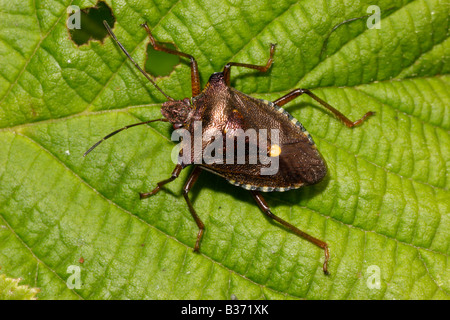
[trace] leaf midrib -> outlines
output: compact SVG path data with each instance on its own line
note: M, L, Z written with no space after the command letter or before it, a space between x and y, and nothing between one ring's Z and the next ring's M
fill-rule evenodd
M28 136L19 134L21 136L35 144L44 152L49 155L60 165L66 170L72 174L85 185L94 192L98 194L103 200L119 209L122 212L128 214L131 218L136 219L148 227L158 231L168 239L170 239L183 246L188 250L192 248L164 231L150 224L106 197L78 175L67 167L63 162L47 149ZM325 216L321 213L310 208L302 207L333 221L345 226L348 228L353 228L362 231L365 237L367 231L394 241L397 243L412 247L418 252L420 250L424 250L438 255L442 255L448 258L448 255L444 253L436 252L430 249L415 246L376 232L374 231L364 230L358 227L351 226L331 217ZM200 252L203 257L209 260L213 263L226 270L231 274L231 272L262 289L267 289L287 297L296 298L301 298L301 297L277 290L266 285L255 282L244 275L233 270L227 267L220 262ZM40 263L57 276L60 281L65 282L58 273L49 266L39 259L33 251L8 223L2 215L2 219L11 231L31 254L36 259L37 263ZM439 289L445 291L434 279L431 275L425 262L422 258L421 260L427 271L427 273ZM81 296L75 290L71 289L72 292L82 299L86 298ZM289 202L274 198L272 199L280 202L289 203ZM156 131L153 127L152 130ZM262 293L264 295L263 290Z
M426 250L435 254L443 255L448 258L448 254L444 252L439 252L428 248L417 246L377 232L373 230L368 230L348 224L327 215L326 214L308 207L302 206L276 197L272 197L269 193L268 198L272 199L281 203L285 203L290 205L294 205L300 208L306 209L327 219L331 219L349 228L353 228L365 232L371 232L380 236L382 236L402 244L418 249ZM112 203L118 208L119 208L134 216L134 214L123 208L108 198L97 190L66 165L65 163L49 150L28 135L14 132L16 134L25 137L31 141L53 157L60 163L62 164L64 168L75 175L79 179L82 181L98 194ZM379 166L361 157L357 157L376 167L383 169L386 173L396 175L402 179L406 179L419 184L426 184L400 175L396 173L388 171L387 169ZM316 137L316 139L322 140L338 149L342 150L356 158L356 155L320 137ZM172 141L152 127L148 126L155 133L164 138L168 142ZM136 118L139 122L143 120L132 114L126 113L129 115ZM428 186L441 190L440 188L429 185ZM166 234L161 229L160 231ZM140 220L142 219L135 216Z
M136 219L141 223L148 227L157 231L167 238L172 240L186 248L188 250L192 248L175 237L169 234L149 223L139 217L106 197L68 167L58 158L51 152L39 143L28 136L17 133L16 134L22 137L39 147L43 152L47 154L66 170L91 190L101 197L105 201L109 204L114 206L120 211L130 216L131 218ZM239 273L227 267L220 262L215 260L201 252L198 253L198 254L231 273L233 273L251 283L263 289L268 289L278 294L297 299L302 297L293 295L286 292L280 291L263 284L258 283ZM36 260L55 274L64 284L66 283L62 277L60 277L58 273L49 266L39 259L33 251L8 223L4 216L0 215L0 217L5 223L13 234L17 237L24 246L33 256ZM75 290L71 289L75 294L79 295ZM84 298L80 296L80 298Z
M108 113L125 113L137 118L140 121L144 121L148 119L142 119L133 115L128 111L143 108L160 107L160 104L148 104L150 105L129 106L124 108L95 111L85 111L65 117L54 119L50 119L29 123L19 125L11 127L0 128L0 132L4 131L19 132L24 128L35 126L43 124L63 122L67 120L84 116L90 116ZM358 155L358 159L361 159L373 166L381 169L387 173L395 175L402 179L406 179L418 184L430 187L434 190L448 191L447 188L434 185L427 182L415 179L411 177L404 176L400 174L373 162L363 156ZM363 91L357 89L357 87L349 87L356 91L365 95L375 100L381 105L385 105L396 112L418 120L419 122L435 129L446 130L423 120L417 116L409 114L394 107ZM345 148L341 146L339 146L325 138L316 135L315 138L323 141L333 146L338 150L342 150L356 158L356 155ZM167 137L155 130L161 136L170 141ZM275 93L266 93L272 95ZM423 79L430 78L427 77Z

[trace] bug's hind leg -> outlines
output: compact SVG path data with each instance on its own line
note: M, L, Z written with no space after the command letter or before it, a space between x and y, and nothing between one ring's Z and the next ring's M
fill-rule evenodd
M269 207L264 199L258 191L251 191L253 196L261 210L269 217L274 220L278 222L293 232L297 235L314 244L324 250L325 258L323 265L323 270L324 274L329 274L327 267L328 267L329 253L328 244L320 240L315 238L304 232L300 230L296 227L275 215L271 212Z
M191 76L192 96L197 96L201 91L199 74L198 65L194 57L188 54L175 50L167 48L158 44L152 34L146 22L140 26L144 27L149 37L150 41L152 45L155 50L160 51L179 56L185 57L190 59L191 65Z
M291 101L299 96L303 94L307 94L308 95L330 111L349 128L356 126L360 124L368 117L375 114L374 112L370 111L366 113L363 117L355 121L352 121L349 119L339 111L318 97L309 90L307 89L297 89L280 98L273 102L275 104L280 107Z
M240 63L234 62L230 62L225 65L223 72L226 84L229 85L230 83L230 70L232 66L236 66L248 68L257 70L261 72L265 72L269 69L273 62L273 57L276 45L277 44L271 44L270 49L270 56L265 66L257 65Z
M194 247L194 251L199 251L200 246L200 242L202 238L204 230L204 224L196 213L195 209L194 209L188 196L189 191L190 191L197 180L202 170L200 166L196 166L190 175L184 187L183 191L183 195L189 208L190 212L194 219L199 229L197 236L197 239Z
M177 164L175 168L172 173L171 177L157 183L157 187L151 191L146 193L140 193L140 198L143 199L147 198L157 193L161 188L161 187L170 182L171 182L177 178L178 178L179 175L183 168L180 164Z

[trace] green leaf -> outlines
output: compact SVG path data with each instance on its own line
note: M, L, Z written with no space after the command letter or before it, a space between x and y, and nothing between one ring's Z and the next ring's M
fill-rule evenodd
M29 288L28 286L18 285L21 279L16 279L6 278L4 274L0 274L0 300L36 300L36 295L39 291L39 289L33 288Z
M182 188L190 169L152 198L141 201L137 193L152 190L157 182L169 177L173 169L169 124L161 123L133 128L108 140L83 159L83 153L100 138L124 125L160 117L160 106L165 98L147 82L109 38L102 43L94 41L79 47L71 41L65 23L68 5L75 4L83 8L95 5L94 1L15 2L0 0L0 267L8 277L23 279L21 283L40 289L39 299L230 299L233 293L238 299L448 299L450 295L449 245L450 239L450 136L450 77L449 6L445 0L387 1L249 1L164 0L150 1L108 1L117 20L113 31L136 60L143 66L148 39L139 24L146 20L158 41L174 43L179 50L193 55L198 61L203 85L229 61L260 64L267 60L270 42L278 44L273 67L265 74L240 68L232 69L232 85L242 92L272 101L298 87L308 88L350 118L357 119L370 110L377 114L357 128L348 129L311 99L302 96L284 107L308 129L325 159L330 172L322 183L293 191L265 195L274 213L302 230L330 244L330 276L322 274L323 251L265 218L249 194L211 173L203 173L190 195L194 206L206 226L200 253L193 253L197 229L182 196ZM169 76L156 80L164 91L179 99L191 96L189 61L182 61ZM320 57L321 46L331 29L343 20L366 15L367 6L377 4L383 10L396 7L382 16L381 29L367 29L364 19L341 26L330 37L324 56ZM79 267L80 286L71 286L69 266Z

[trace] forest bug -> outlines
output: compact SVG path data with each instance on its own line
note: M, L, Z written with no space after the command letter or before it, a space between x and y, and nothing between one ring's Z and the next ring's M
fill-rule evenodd
M238 91L230 86L230 68L234 66L254 69L264 73L272 66L275 44L270 45L270 56L265 66L231 62L226 64L222 72L212 74L205 88L201 91L197 61L191 55L163 47L156 42L147 24L143 24L154 49L190 59L192 97L181 100L176 100L164 93L149 75L143 71L117 39L105 20L104 25L115 42L140 71L169 101L162 104L161 112L165 118L137 123L124 127L109 134L92 146L84 155L88 154L103 141L120 132L131 127L157 121L171 122L175 129L185 129L190 135L191 141L183 139L177 163L170 178L157 183L156 188L149 192L140 194L141 200L154 195L166 184L176 179L184 168L190 165L194 167L183 189L183 195L191 213L199 229L194 251L198 251L204 229L204 225L191 204L188 194L199 176L202 170L210 171L224 178L235 185L249 190L263 212L269 217L286 227L294 233L318 246L324 250L325 258L323 265L323 273L328 274L329 249L327 243L313 237L273 214L260 192L284 191L318 183L327 174L327 168L310 135L300 123L281 107L302 94L308 95L330 111L348 127L354 127L362 122L374 112L368 112L360 119L354 122L307 89L297 89L272 102L254 98ZM217 140L202 138L201 143L201 150L196 150L184 146L195 144L196 123L200 124L202 137L206 136L208 131L214 130L223 133L223 143L231 136L233 145L232 164L226 161L223 154L223 161L210 163L204 160L205 150ZM257 139L250 140L249 136L244 136L245 153L243 158L238 159L239 155L235 153L234 143L244 131L250 133L250 128L257 131ZM259 151L260 159L255 163L250 161L253 144L261 144L262 133L269 130L279 134L276 140L274 135L266 135L266 143ZM269 175L263 175L262 170L268 168L268 163L262 163L264 152L268 158L277 160L277 171ZM227 153L228 144L222 149Z

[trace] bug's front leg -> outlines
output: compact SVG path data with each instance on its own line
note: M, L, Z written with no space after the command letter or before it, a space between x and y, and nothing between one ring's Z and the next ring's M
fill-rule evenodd
M263 212L272 219L278 222L293 232L297 235L314 244L324 250L325 258L323 265L323 270L324 274L328 275L329 274L328 270L328 266L329 254L328 244L320 240L315 238L304 232L300 230L296 227L275 215L271 212L269 207L264 199L258 191L251 191L252 194L258 205Z
M157 193L161 188L161 187L170 182L171 182L176 179L179 175L183 168L180 164L177 164L175 168L172 173L171 177L165 180L161 181L157 183L157 187L151 191L146 193L140 193L140 198L143 199L147 198Z
M363 117L355 121L352 121L349 119L339 111L318 97L309 90L307 89L297 89L280 98L273 102L275 104L280 107L291 101L299 96L303 94L307 94L308 95L330 111L349 128L356 126L360 124L368 117L375 114L374 112L370 111L366 113Z
M190 59L191 74L191 78L192 96L196 96L201 93L198 65L194 57L191 55L175 50L167 48L158 44L152 34L146 22L141 25L146 31L149 37L150 41L152 45L155 50L160 51L179 56L185 57Z

